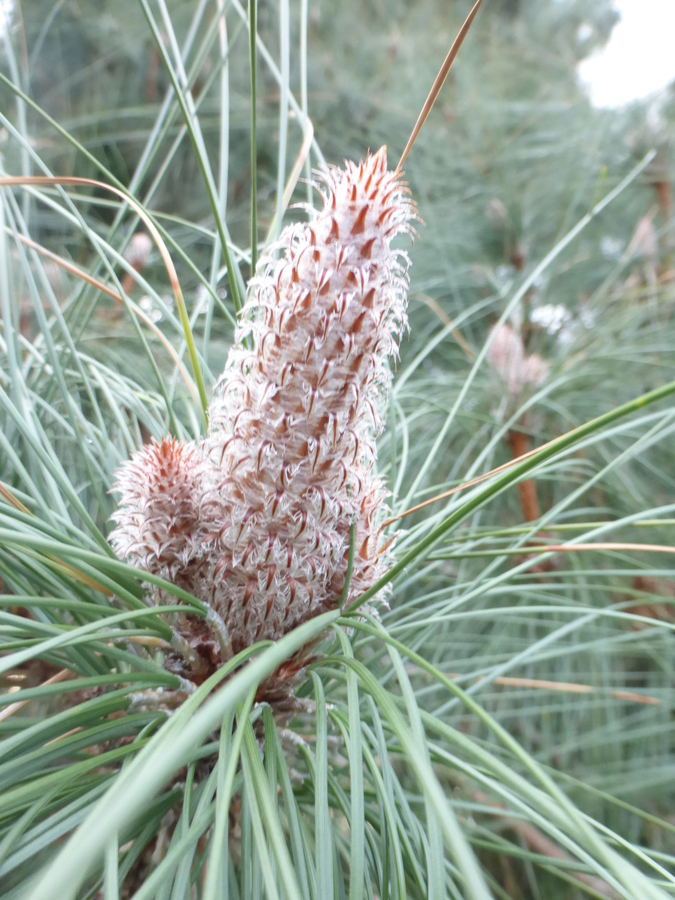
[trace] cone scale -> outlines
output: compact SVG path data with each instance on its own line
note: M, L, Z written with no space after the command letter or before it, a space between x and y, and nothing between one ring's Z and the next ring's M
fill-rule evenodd
M345 584L351 522L355 524L355 559L348 600L352 601L378 580L386 568L386 552L379 522L387 494L375 470L377 436L381 433L391 378L389 359L396 354L406 325L407 255L389 247L396 235L412 232L413 206L397 174L388 170L384 147L359 165L349 162L319 176L324 209L311 212L310 222L284 228L277 244L261 257L224 371L215 388L209 411L209 432L199 445L164 444L139 450L119 471L116 485L122 496L111 541L120 556L186 588L210 606L224 620L235 653L261 639L275 640L313 616L337 606ZM169 476L182 490L163 497L167 485L156 471L163 458L157 447L176 464ZM189 494L193 505L180 503Z

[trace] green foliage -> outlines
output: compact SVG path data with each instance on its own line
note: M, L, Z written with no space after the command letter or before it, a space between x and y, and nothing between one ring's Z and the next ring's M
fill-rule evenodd
M314 126L311 166L357 157L386 141L394 162L467 6L437 2L258 3L256 142L252 148L248 10L237 0L84 4L30 0L0 42L2 174L86 177L116 186L140 203L170 249L188 309L184 321L158 250L138 273L123 255L140 222L133 208L101 187L36 185L0 188L0 678L0 881L4 898L296 898L663 898L674 894L673 575L675 384L671 382L675 323L668 223L655 211L656 258L630 237L655 202L652 143L664 148L672 130L667 107L656 136L643 107L620 113L593 110L575 81L573 65L608 35L613 19L606 0L508 0L486 4L406 168L423 225L412 251L411 332L403 346L379 463L392 491L392 517L512 461L515 433L538 453L405 517L392 572L394 600L381 622L351 609L316 618L274 645L248 649L184 699L181 681L163 667L180 600L206 616L203 605L168 584L176 604L148 606L145 575L116 560L107 543L113 471L149 436L196 437L203 429L197 372L209 388L221 370L251 263L251 159L257 160L256 232L261 247L302 210L286 209L285 188L297 204L312 196L293 169ZM491 327L508 319L551 367L547 380L513 396L488 361ZM261 681L309 641L322 641L301 693L308 711L282 726L255 696ZM525 514L522 484L533 480L539 509L533 522Z

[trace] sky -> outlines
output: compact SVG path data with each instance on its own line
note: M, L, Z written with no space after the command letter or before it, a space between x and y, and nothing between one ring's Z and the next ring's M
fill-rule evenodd
M13 0L0 0L0 36L2 36L8 24L13 8L14 3Z
M588 86L592 101L596 106L616 107L644 97L664 87L675 79L675 0L614 0L615 7L621 15L621 19L614 29L607 45L600 51L581 63L578 70L581 78Z

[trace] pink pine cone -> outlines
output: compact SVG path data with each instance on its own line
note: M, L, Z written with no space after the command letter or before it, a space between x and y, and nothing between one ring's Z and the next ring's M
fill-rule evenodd
M185 561L182 572L174 572L173 578L209 604L225 622L235 652L259 639L277 639L304 620L337 605L345 584L351 521L356 523L355 561L348 600L355 599L385 572L385 553L378 517L387 493L375 473L376 445L391 380L388 358L397 354L401 335L406 326L407 256L389 247L396 234L410 233L413 208L398 174L388 171L384 148L358 165L347 163L344 169L332 168L321 177L324 209L312 213L311 222L285 228L276 247L262 258L251 282L244 316L209 410L210 428L197 460L190 457L199 512L190 547L177 532L175 551L164 547L159 555L139 538L142 492L133 493L122 476L119 485L123 493L113 544L120 554L142 565L172 555ZM127 466L140 474L142 449Z
M548 378L550 371L550 365L538 354L527 355L521 336L509 323L494 327L492 341L487 352L488 363L513 397L517 397L525 387L533 388L541 386Z
M522 386L522 372L525 349L520 335L509 324L503 324L493 329L493 337L487 353L488 361L491 367L508 388L509 392L513 394L518 394Z
M112 518L118 523L109 540L119 556L131 560L153 574L172 580L184 569L199 550L200 534L200 503L202 491L202 469L199 450L194 444L181 442L167 436L160 444L154 439L134 454L117 472L116 489L121 495L119 508Z

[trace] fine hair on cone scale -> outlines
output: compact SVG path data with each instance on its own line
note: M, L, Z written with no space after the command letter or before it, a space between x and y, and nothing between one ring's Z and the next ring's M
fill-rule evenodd
M360 163L331 168L318 177L324 208L310 211L310 222L288 226L259 261L223 375L216 384L209 409L209 427L205 440L188 444L169 438L142 448L118 472L116 488L122 494L111 541L120 556L188 590L214 610L225 624L234 653L259 640L274 640L314 615L336 607L345 587L351 523L354 527L354 562L347 600L354 600L385 574L387 546L380 523L387 493L376 471L376 439L382 430L391 377L390 363L406 327L407 254L390 246L396 236L411 233L414 208L398 173L388 170L385 147ZM203 625L197 635L183 634L190 643L204 647Z
M376 470L376 440L383 429L391 379L390 359L396 356L407 321L408 256L390 245L398 235L413 235L414 208L401 169L430 111L482 1L477 0L444 61L395 171L389 170L385 146L358 164L350 161L317 173L316 187L324 203L320 211L306 206L310 221L285 227L278 241L264 251L248 286L247 299L222 376L215 385L208 411L208 431L203 439L187 444L170 438L140 449L117 472L116 486L121 498L110 540L118 555L192 593L207 606L220 626L217 635L198 617L187 614L174 624L183 659L172 667L195 679L259 640L276 640L312 617L337 607L341 599L350 605L383 577L394 538L384 536L385 485ZM373 599L386 602L386 589Z

